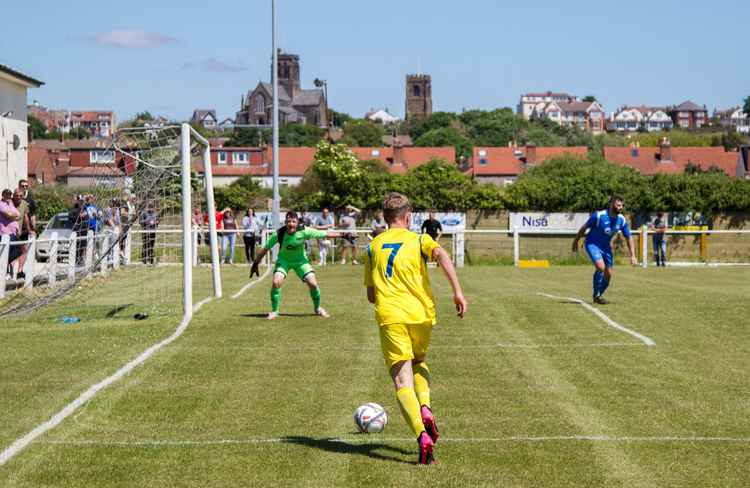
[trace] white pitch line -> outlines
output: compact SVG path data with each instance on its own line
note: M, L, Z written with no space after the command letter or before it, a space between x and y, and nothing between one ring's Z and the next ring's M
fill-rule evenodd
M521 442L531 443L536 442L595 442L630 443L634 442L667 443L750 443L749 437L691 436L618 436L596 435L573 435L561 436L518 436L483 438L455 438L442 436L440 441L444 443L488 443ZM40 441L40 444L78 446L131 447L192 447L226 445L246 445L295 443L297 437L291 436L287 438L222 439L214 440L157 440L123 441L98 441L92 440L70 441ZM368 435L355 438L320 438L319 441L335 442L353 444L363 444L389 442L402 443L414 443L414 438L395 438L381 437L377 435Z
M244 286L236 293L230 298L237 299L249 289L264 279L270 272L272 267L268 266L266 270L263 275L262 275L256 280L249 283Z
M590 305L584 301L576 298L564 297L543 293L538 293L538 295L544 296L549 298L565 300L582 305L585 308L591 311L609 325L614 328L635 337L641 341L647 346L655 346L656 344L652 339L628 328L621 325L614 321L598 309Z
M55 414L47 421L39 425L24 436L18 439L0 453L0 466L2 466L37 438L46 432L54 428L83 405L90 400L99 392L122 378L147 360L154 354L174 341L183 333L189 324L192 316L184 318L172 335L147 349L137 357L126 364L112 375L98 383L92 386L77 398ZM194 314L203 306L214 298L208 297L196 304L193 309Z

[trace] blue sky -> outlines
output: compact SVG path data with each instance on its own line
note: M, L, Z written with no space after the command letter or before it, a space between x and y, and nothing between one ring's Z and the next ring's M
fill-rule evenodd
M738 105L750 92L749 33L750 2L743 0L694 0L568 1L507 2L500 0L369 0L278 0L280 48L301 55L302 87L311 87L314 77L328 79L330 107L359 116L372 107L386 107L398 117L404 114L404 75L418 70L433 75L433 109L452 111L473 108L515 107L521 93L551 89L598 97L608 112L623 104L667 105L690 99L711 109ZM162 0L115 2L29 0L2 5L3 33L0 37L0 62L46 82L28 97L52 108L115 109L120 120L142 110L184 120L196 108L215 108L221 118L235 115L242 94L270 76L271 0L176 1Z

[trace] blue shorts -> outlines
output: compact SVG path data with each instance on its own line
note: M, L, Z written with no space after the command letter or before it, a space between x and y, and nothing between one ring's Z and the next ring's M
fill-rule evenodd
M610 268L614 266L614 262L611 248L606 249L602 249L596 245L591 243L585 244L585 248L593 264L594 263L600 260L604 261L606 267Z

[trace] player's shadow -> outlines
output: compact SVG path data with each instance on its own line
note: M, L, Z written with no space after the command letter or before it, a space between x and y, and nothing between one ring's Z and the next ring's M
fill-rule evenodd
M339 454L355 454L381 460L410 464L415 464L391 455L386 452L397 453L403 455L413 454L412 452L383 443L361 443L363 444L350 443L340 439L328 438L323 438L319 439L303 436L289 436L281 438L282 442L300 445ZM386 451L384 453L377 451Z
M277 316L282 317L317 317L317 314L313 313L281 313ZM266 313L249 313L247 314L240 314L239 317L260 318L266 318L268 314Z

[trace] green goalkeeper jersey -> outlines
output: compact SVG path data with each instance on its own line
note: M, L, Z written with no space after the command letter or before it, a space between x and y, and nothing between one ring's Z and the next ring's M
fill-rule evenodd
M284 233L283 242L279 249L278 260L288 263L299 263L307 261L307 257L305 252L304 243L306 240L317 239L324 239L327 235L326 231L306 227L302 230L298 230L293 234ZM272 234L264 246L265 249L270 250L278 243L278 232Z

